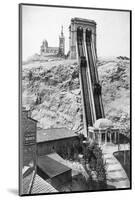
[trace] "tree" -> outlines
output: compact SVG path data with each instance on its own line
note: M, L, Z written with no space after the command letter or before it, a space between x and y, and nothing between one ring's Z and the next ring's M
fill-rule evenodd
M99 144L93 143L94 144L90 145L86 148L86 152L85 159L89 160L88 161L88 165L89 167L88 171L91 170L89 171L94 171L96 175L98 183L98 187L100 187L97 189L106 188L107 183L106 182L106 171L105 164L103 158L102 150L101 149L98 145Z
M33 78L33 74L31 70L30 69L28 76L29 81L31 81Z

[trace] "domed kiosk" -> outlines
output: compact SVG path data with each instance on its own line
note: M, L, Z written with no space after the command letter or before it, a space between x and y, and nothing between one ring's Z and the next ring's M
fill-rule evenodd
M94 128L99 128L97 129L102 128L112 128L113 126L113 125L112 121L105 118L101 118L97 120L96 121L94 124Z
M114 143L114 144L118 141L119 135L119 130L118 128L114 128L114 126L111 120L105 118L101 118L97 120L96 120L93 126L94 127L89 127L88 131L88 135L89 139L96 142L100 145L106 144L108 143L112 143L110 144Z

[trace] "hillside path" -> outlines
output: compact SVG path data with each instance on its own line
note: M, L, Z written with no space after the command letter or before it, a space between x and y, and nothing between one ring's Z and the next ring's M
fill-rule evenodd
M108 187L113 188L128 188L130 187L130 183L126 173L119 161L117 160L113 154L114 152L118 151L118 145L111 144L107 144L102 146L103 156L105 160L107 167L107 183ZM126 145L121 144L120 146L120 150L129 150L129 145L126 144Z

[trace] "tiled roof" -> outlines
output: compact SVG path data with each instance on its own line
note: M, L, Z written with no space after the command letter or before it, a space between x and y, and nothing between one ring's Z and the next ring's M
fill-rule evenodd
M46 156L42 156L38 157L38 164L37 164L39 169L46 174L49 178L53 178L54 177L70 170L72 169L68 167L57 161L53 158L48 156L49 155L44 155Z
M45 180L38 175L34 169L33 171L23 178L23 194L32 194L49 193L55 193L60 192L54 188L50 183L49 185L49 181L46 180ZM39 167L41 167L49 177L49 179L48 180L53 177L63 173L69 170L71 170L69 167L65 166L66 164L64 160L56 153L52 153L45 156L41 156L38 162ZM40 159L40 163L39 165L39 161Z
M29 194L30 190L30 189L34 175L35 171L33 170L32 172L27 175L28 176L23 177L23 181L22 185L23 183L22 188L23 189L22 192L24 194Z
M46 193L53 193L58 192L55 188L39 176L35 171L34 169L33 172L32 172L28 175L23 178L23 189L22 193L24 194L28 194L32 193L30 194Z
M41 129L37 130L37 142L45 142L55 140L63 139L68 138L75 137L78 135L73 132L73 131L66 128L52 128L50 129Z
M54 193L58 192L56 189L43 179L37 174L36 174L33 182L31 190L31 194L47 193Z
M66 160L63 159L60 155L55 152L53 153L47 154L48 157L51 158L60 163L67 166Z

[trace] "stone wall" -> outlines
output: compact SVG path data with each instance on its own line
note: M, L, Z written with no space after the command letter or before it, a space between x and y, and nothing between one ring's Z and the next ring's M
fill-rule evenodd
M51 181L51 185L57 189L59 189L62 185L66 183L66 184L72 181L71 170L69 170L57 176L52 178Z
M44 155L55 152L59 153L63 147L68 148L69 152L70 150L70 146L73 145L79 144L79 138L77 137L74 137L70 138L66 138L64 139L51 141L39 143L37 145L37 152L38 156Z

